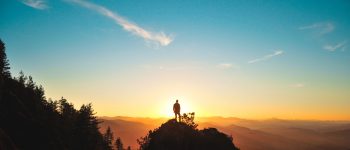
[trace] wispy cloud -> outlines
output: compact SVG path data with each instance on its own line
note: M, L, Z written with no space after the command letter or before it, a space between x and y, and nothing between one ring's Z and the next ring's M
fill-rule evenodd
M144 39L148 42L152 42L156 44L156 45L165 46L169 45L173 40L173 37L169 36L162 32L155 33L144 29L136 24L129 21L122 17L118 14L102 6L83 0L69 0L67 1L73 2L79 5L84 7L95 11L111 19L116 23L121 26L122 26L124 30L131 32L131 33L140 37Z
M303 83L298 83L290 85L290 87L297 88L301 88L305 87L305 84Z
M221 63L216 66L216 67L220 69L238 69L239 67L240 66L230 63Z
M248 61L249 65L250 64L258 62L267 60L271 59L271 58L276 56L281 55L284 53L282 50L277 50L279 51L276 51L272 54L266 55L262 57L258 58Z
M186 70L195 69L199 67L197 66L181 65L156 65L144 64L139 66L144 69L154 70L167 71L177 71Z
M344 51L347 43L347 41L343 41L343 42L338 43L334 45L330 45L330 44L323 46L324 49L328 51L332 51L331 52L338 50L336 49L342 49L342 51Z
M44 10L42 9L47 9L48 7L45 1L43 0L22 0L22 3L30 7L37 9Z
M335 27L333 23L329 22L318 22L320 23L315 23L310 25L304 26L297 28L300 30L312 30L319 34L319 35L323 35L329 33L330 33L335 30Z

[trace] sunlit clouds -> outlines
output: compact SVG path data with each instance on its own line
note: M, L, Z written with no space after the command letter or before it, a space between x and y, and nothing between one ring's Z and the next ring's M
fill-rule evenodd
M148 42L152 42L154 44L162 46L166 46L168 45L174 40L172 36L167 35L163 32L161 32L155 33L144 29L136 24L129 21L122 17L118 14L104 7L87 1L81 0L67 0L89 9L97 12L113 20L117 24L123 27L123 29L133 34L142 38Z

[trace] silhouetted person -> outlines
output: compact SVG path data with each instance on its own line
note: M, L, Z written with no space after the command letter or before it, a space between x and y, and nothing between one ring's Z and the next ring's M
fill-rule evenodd
M180 107L180 103L179 105L178 100L176 100L176 102L173 106L173 110L175 114L175 119L176 121L178 116L179 118L179 122L181 122Z

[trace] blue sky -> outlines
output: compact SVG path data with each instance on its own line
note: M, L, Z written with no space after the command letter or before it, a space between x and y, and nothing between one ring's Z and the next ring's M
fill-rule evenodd
M161 0L143 1L109 0L94 1L89 0L6 0L0 2L0 15L2 19L0 26L0 37L6 44L7 52L11 65L11 71L15 76L21 70L33 76L36 81L45 87L47 97L57 99L63 96L76 104L92 102L100 115L119 115L142 116L141 110L152 116L164 116L161 106L172 102L174 98L181 98L189 104L187 108L208 115L216 115L258 118L277 117L284 118L349 119L350 113L345 106L350 106L350 42L350 1L205 1L168 1ZM133 108L135 104L148 104L148 102L159 103L150 110L139 108L140 111L124 111ZM213 106L218 107L209 112L202 111ZM216 100L225 105L215 105Z

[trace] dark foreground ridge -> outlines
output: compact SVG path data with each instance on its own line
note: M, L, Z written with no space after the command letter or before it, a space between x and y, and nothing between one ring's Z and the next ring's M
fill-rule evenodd
M221 132L214 128L209 128L201 130L197 129L195 124L186 122L177 122L174 118L161 125L159 128L152 131L150 131L148 135L138 140L140 145L140 149L147 150L238 150L238 148L234 145L232 137L225 134Z

